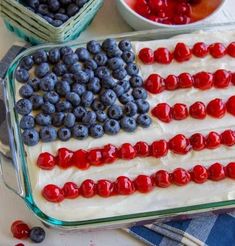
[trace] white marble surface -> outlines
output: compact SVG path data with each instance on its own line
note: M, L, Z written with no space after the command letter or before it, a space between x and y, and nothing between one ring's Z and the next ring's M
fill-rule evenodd
M103 246L110 245L114 246L118 245L125 246L132 246L143 245L141 242L137 241L130 236L120 230L103 230L95 232L66 232L56 231L52 229L46 229L47 233L46 241L39 245L46 246L91 246ZM13 246L21 241L12 239L12 237L9 230L11 222L17 219L21 219L28 223L30 226L40 225L40 223L26 207L23 201L13 193L6 188L0 179L0 243L1 246ZM121 18L118 13L114 4L114 0L105 0L105 4L89 28L81 36L82 39L91 38L97 38L95 37L117 33L131 31L131 29ZM9 48L17 41L17 38L6 30L1 19L0 20L0 59L4 55ZM234 0L227 0L222 11L219 13L212 19L210 21L215 23L218 22L227 22L233 20L235 21L235 14L234 16L235 9ZM33 244L26 240L25 245L31 245Z

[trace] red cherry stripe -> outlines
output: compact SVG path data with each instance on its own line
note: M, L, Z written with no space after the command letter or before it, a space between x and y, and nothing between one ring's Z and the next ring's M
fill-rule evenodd
M39 155L37 163L41 169L50 170L52 169L51 164L52 162L54 168L57 164L61 168L68 168L74 166L79 169L84 170L92 166L99 166L112 163L119 159L128 160L136 158L152 157L161 158L167 155L169 151L179 155L186 155L190 150L200 151L206 148L209 149L214 149L224 145L229 147L235 145L235 131L229 129L221 133L213 132L209 132L207 136L197 133L194 134L188 138L182 134L179 134L167 141L163 139L155 141L150 144L142 141L138 142L134 145L127 143L122 144L119 148L113 145L109 144L97 149L85 150L81 149L73 152L65 148L59 149L56 157L46 152ZM70 197L79 195L76 187L72 187L70 183L63 189L64 195ZM68 161L68 152L70 158ZM56 189L54 192L59 193ZM63 158L65 162L63 164ZM56 187L52 187L53 190Z
M206 71L199 72L193 75L186 73L179 74L178 76L174 75L170 75L163 79L159 74L152 74L144 81L144 86L147 91L152 94L159 94L165 90L172 91L178 89L193 88L193 87L199 90L207 90L213 87L220 89L229 87L230 86L235 85L235 73L224 69L217 69L214 73L204 72Z
M211 55L213 58L217 59L221 58L227 54L228 55L233 58L235 57L235 42L232 42L226 46L224 44L217 42L218 43L213 43L209 45L204 43L205 42L200 42L196 43L190 47L184 43L181 42L176 44L174 49L171 51L164 47L160 47L155 50L153 50L147 47L142 48L139 52L139 59L145 64L152 64L156 62L160 64L170 64L174 60L181 63L182 62L188 61L194 56L199 58L203 58L207 56L207 55ZM182 20L180 18L177 21L181 22Z
M217 119L223 118L225 116L226 112L234 116L235 116L235 96L231 96L226 102L219 98L216 98L212 100L206 105L202 102L199 101L194 103L188 107L184 104L177 103L171 107L169 104L165 103L160 103L155 106L151 111L152 115L159 120L165 123L169 123L173 120L183 120L189 117L189 116L195 119L201 120L205 119L207 115Z
M165 170L160 170L150 176L141 174L132 180L125 176L120 176L114 181L103 179L96 181L90 179L84 180L78 189L77 184L70 182L66 183L62 189L55 185L51 184L48 185L43 188L42 195L47 201L57 203L61 202L65 199L74 199L79 197L90 198L94 197L96 195L106 198L117 195L130 195L136 192L145 193L152 191L155 187L166 188L172 185L181 186L187 185L190 182L201 184L206 182L207 180L218 181L228 178L235 180L235 162L231 162L225 166L219 163L215 163L207 168L199 163L190 170L186 170L182 168L177 168L170 173Z

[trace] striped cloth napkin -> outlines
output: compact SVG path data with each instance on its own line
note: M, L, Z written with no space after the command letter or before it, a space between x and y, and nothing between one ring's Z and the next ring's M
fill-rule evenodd
M179 221L175 221L164 223L155 223L150 225L142 226L135 226L124 230L130 234L148 245L167 246L184 246L182 245L191 246L235 246L235 212L225 214L221 215L212 215L195 219L191 219Z

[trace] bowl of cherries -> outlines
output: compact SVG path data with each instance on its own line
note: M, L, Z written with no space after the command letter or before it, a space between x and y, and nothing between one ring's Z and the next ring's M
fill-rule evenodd
M215 0L211 1L205 0L116 0L118 8L120 13L127 23L131 26L136 30L142 30L155 29L161 27L175 27L187 25L194 25L199 24L205 20L212 16L220 10L224 4L225 0Z

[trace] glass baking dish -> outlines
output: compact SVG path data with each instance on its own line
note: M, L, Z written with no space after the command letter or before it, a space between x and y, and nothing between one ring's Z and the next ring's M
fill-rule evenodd
M6 185L9 188L22 198L30 210L44 223L54 227L66 229L88 229L102 227L114 228L152 222L155 221L164 221L174 219L183 219L192 217L210 212L234 210L235 206L235 200L231 200L175 208L148 212L101 218L91 220L75 221L71 222L58 220L48 216L38 208L34 201L31 188L29 173L27 166L24 147L20 135L20 130L18 121L18 117L14 110L15 97L14 72L18 65L22 57L28 55L41 48L48 49L56 46L58 47L63 45L48 44L29 48L22 52L22 47L13 47L1 67L1 73L0 74L2 78L0 82L2 95L5 106L5 113L6 119L1 120L0 130L1 146L1 174ZM135 32L111 36L114 38L119 39L127 38L133 41L137 40L140 41L162 39L170 38L176 35L191 33L199 30L197 26L193 28L169 29L152 30L148 31ZM228 23L230 24L208 25L199 28L201 30L207 31L218 30L235 30L235 23ZM66 44L73 48L83 46L86 42L80 42L74 41ZM100 42L107 37L99 38ZM17 57L13 60L17 53L21 53Z

